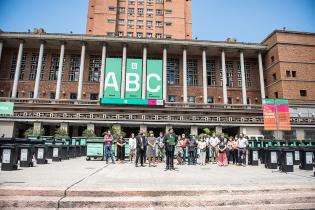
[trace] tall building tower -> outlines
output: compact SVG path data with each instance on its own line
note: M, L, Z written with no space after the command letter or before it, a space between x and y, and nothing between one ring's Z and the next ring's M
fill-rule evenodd
M89 0L89 4L86 30L87 34L96 35L101 35L127 37L150 38L188 39L192 39L192 25L191 0Z

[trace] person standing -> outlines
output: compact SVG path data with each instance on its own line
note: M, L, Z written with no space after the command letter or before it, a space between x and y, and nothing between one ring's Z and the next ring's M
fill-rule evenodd
M221 137L220 142L218 146L219 153L218 154L217 162L219 166L227 166L227 158L226 151L227 147L226 145L227 139L223 137Z
M191 136L191 137L188 141L188 155L189 153L188 160L188 165L192 165L191 164L195 165L196 163L196 152L197 142L195 136Z
M226 154L227 158L227 162L229 165L229 162L232 158L232 150L233 138L231 135L228 140L226 146L227 144Z
M149 167L151 167L151 163L153 163L152 167L156 167L155 162L155 155L156 149L155 151L156 143L156 137L155 139L153 131L150 131L149 133L149 137L147 138L148 144L148 153Z
M104 159L105 159L107 164L108 164L108 160L110 156L111 157L112 163L115 164L114 158L112 150L113 136L112 137L111 132L109 129L106 134L105 132L104 139Z
M217 147L219 143L219 139L218 138L215 134L216 133L213 133L211 138L210 139L209 144L210 142L210 151L211 161L214 165L216 163L217 159L218 152L218 148Z
M160 132L158 139L157 137L158 151L158 160L161 162L163 162L165 156L165 152L164 143L163 144L164 137L163 132Z
M233 165L237 165L238 161L238 140L234 138L232 142L232 157Z
M182 157L181 155L183 163L185 163L187 158L186 157L186 151L188 140L185 135L186 134L182 134L180 141L180 142L179 146L181 147Z
M205 137L202 137L201 141L198 142L198 147L200 151L199 155L199 159L200 165L204 166L205 165L206 153L207 144L205 140Z
M239 147L238 151L239 165L243 165L245 168L246 164L246 158L248 142L247 138L245 138L243 134L240 134L240 137L238 141L238 149Z
M128 143L129 145L129 160L132 164L134 157L135 159L136 149L136 139L134 133L132 133L130 138L129 139Z
M177 142L176 135L174 132L173 128L170 128L169 131L170 132L166 134L163 142L165 146L166 160L166 170L174 170L174 158L175 146Z
M135 166L138 167L138 163L140 158L140 163L143 168L144 166L144 161L146 149L147 144L147 140L145 136L144 137L144 132L145 131L141 130L136 138L136 148L137 152L136 157L136 161Z
M120 160L120 163L124 163L125 157L125 145L126 143L124 139L123 140L123 136L120 135L117 141L117 161Z

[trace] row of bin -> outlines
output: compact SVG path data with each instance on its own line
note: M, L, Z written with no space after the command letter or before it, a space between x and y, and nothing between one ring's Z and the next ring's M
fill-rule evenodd
M72 158L84 156L86 155L86 146L84 145L76 144L75 142L80 140L75 139L73 146L71 141L68 145L67 141L50 137L30 137L26 139L14 138L6 139L8 138L0 138L0 152L1 170L7 171L9 170L13 170L18 168L18 163L20 163L20 167L32 167L34 164L33 160L36 160L36 164L44 164L48 163L48 159L52 159L52 161L57 161L66 160Z

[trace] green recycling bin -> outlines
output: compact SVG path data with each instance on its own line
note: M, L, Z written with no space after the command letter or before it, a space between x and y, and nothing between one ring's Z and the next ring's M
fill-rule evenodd
M104 143L102 139L88 139L86 142L86 160L91 160L92 157L94 159L99 158L104 158Z

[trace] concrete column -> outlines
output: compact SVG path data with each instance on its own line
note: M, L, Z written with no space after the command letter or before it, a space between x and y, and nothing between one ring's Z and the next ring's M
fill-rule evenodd
M104 42L102 49L101 67L100 83L99 94L99 98L102 98L104 94L104 86L105 74L105 70L106 54L106 45Z
M87 129L89 130L93 130L91 131L95 132L95 125L91 123L89 123L88 125L87 123Z
M206 61L207 63L206 56L206 49L203 49L202 52L202 64L203 80L203 100L204 104L207 104L207 98L208 94L207 87L208 86L207 81L207 70Z
M296 136L297 140L304 140L305 138L305 132L303 128L300 128L296 129Z
M142 73L143 77L142 78L142 99L146 99L146 87L147 81L146 83L147 75L147 47L146 44L143 48L143 63L142 68L143 66Z
M222 51L221 56L222 62L221 60L222 64L222 81L223 97L223 103L226 104L228 103L227 96L227 81L226 72L225 57L225 53L223 49Z
M123 50L122 65L122 71L121 86L121 98L124 98L125 96L125 85L126 71L126 67L127 51L127 46L125 43L123 46Z
M242 95L243 105L247 105L247 97L246 88L245 73L244 59L244 55L242 50L240 53L240 65L241 69L242 89Z
M263 70L262 56L260 51L258 54L259 71L260 83L261 95L262 99L266 98L265 91L264 77Z
M163 99L166 103L167 99L167 49L164 45L163 54Z
M40 45L40 48L38 61L36 75L34 91L34 95L33 97L34 99L38 98L39 87L40 81L40 77L42 66L43 61L44 47L44 43L43 41Z
M218 134L218 133L222 133L222 126L216 126L215 129L215 133Z
M185 47L183 50L183 102L186 103L187 103L187 51Z
M85 43L82 43L81 55L80 66L79 79L78 84L77 99L80 100L82 99L82 93L83 83L84 71L85 57L85 53L86 47Z
M0 40L0 61L1 63L1 59L3 47L3 41Z
M19 77L20 75L21 65L23 54L24 41L21 41L19 45L19 49L18 54L16 67L15 72L13 85L12 92L12 96L10 97L15 98L16 98L18 85Z
M64 122L60 124L60 128L63 129L68 133L69 133L69 124Z
M198 126L191 126L191 129L190 134L192 135L194 135L198 136Z
M34 122L33 127L33 131L37 133L41 133L40 132L42 128L42 123L40 122Z
M65 44L63 43L62 43L60 52L59 65L57 78L56 93L55 98L56 100L60 99L60 95L61 83L63 67L64 57L65 48Z

